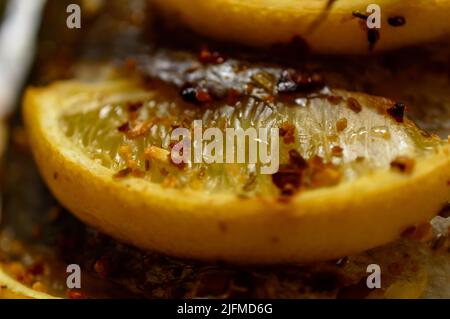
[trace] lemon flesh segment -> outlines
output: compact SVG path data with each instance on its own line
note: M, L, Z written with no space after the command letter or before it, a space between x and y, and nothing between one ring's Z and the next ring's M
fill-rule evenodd
M369 51L367 28L364 19L353 16L353 11L369 16L365 9L374 2L367 0L341 0L337 1L321 0L298 1L294 0L253 0L249 1L233 0L193 0L187 5L183 0L157 0L158 7L171 19L180 19L182 23L199 33L215 38L243 43L247 45L264 46L290 42L296 37L303 40L305 47L315 52L326 53L365 53ZM381 26L379 30L379 38L374 44L374 51L382 51L432 40L450 34L450 25L447 20L450 0L429 1L425 0L413 1L391 0L383 0L375 3L381 8ZM389 19L397 19L401 16L406 22L399 27L388 23Z
M34 156L43 177L57 199L83 221L115 237L142 247L181 257L209 260L223 260L239 263L276 263L309 261L335 258L365 250L395 240L407 227L429 220L449 198L450 161L449 146L435 137L425 136L408 120L401 124L379 112L392 104L389 100L341 91L333 92L345 98L357 98L363 109L358 114L343 105L331 105L326 98L312 99L304 106L258 103L250 98L232 107L223 103L211 108L198 108L182 102L174 89L156 85L145 89L135 82L125 80L91 84L72 81L57 83L45 88L28 89L24 103L24 118ZM242 196L242 189L255 169L249 164L231 164L193 165L182 170L164 162L152 161L149 170L145 169L144 151L152 146L167 151L171 127L183 119L188 123L193 119L202 119L206 126L278 127L287 121L294 125L297 133L295 144L280 143L280 164L287 160L286 153L293 148L306 158L318 155L337 166L342 177L337 186L306 189L286 200L280 201L279 192L268 175L255 174L253 189ZM143 102L138 121L151 121L147 133L137 138L129 138L117 129L127 118L126 106L137 101ZM415 160L414 170L408 175L391 170L389 163L398 156L406 156ZM140 176L114 177L131 162L144 173ZM336 134L336 121L344 117L348 119L348 126L342 134ZM336 158L328 151L336 143L344 149L342 157Z

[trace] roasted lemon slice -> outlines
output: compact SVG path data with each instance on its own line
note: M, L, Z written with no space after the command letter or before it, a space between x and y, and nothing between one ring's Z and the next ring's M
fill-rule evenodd
M57 199L83 221L111 235L141 247L183 257L207 260L222 260L239 263L275 263L308 261L335 258L374 247L396 239L406 228L430 219L450 197L450 159L448 143L423 132L402 115L402 107L386 99L339 91L333 91L295 101L265 101L249 95L234 103L213 100L208 107L187 103L180 98L177 90L160 83L142 84L129 80L116 80L90 84L73 81L57 83L45 88L32 88L27 91L24 103L24 118L34 156L42 175ZM169 133L177 127L186 127L199 118L205 126L224 130L231 127L280 128L279 171L273 175L259 174L258 163L201 163L175 164L167 157L173 145Z
M45 293L37 291L31 288L24 285L11 277L6 273L2 269L0 264L0 299L55 299L55 297Z
M380 11L381 28L369 32L365 20L373 11L367 12L367 7L375 2L368 0L306 0L302 1L290 0L213 0L209 1L197 0L190 1L188 6L183 0L155 0L162 11L169 15L171 20L178 19L199 33L216 38L243 43L247 45L266 46L282 43L290 43L294 38L302 39L305 45L313 51L323 53L365 53L372 49L376 51L386 50L436 39L450 33L450 25L447 20L447 13L450 8L450 0L421 0L413 1L387 0L377 1Z

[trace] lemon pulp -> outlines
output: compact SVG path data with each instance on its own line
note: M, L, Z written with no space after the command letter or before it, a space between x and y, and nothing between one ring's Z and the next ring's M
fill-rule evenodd
M113 103L99 103L94 107L85 106L84 99L67 103L60 117L60 124L65 134L81 151L108 168L117 172L127 169L131 163L141 173L140 177L155 183L163 183L170 178L174 187L181 188L195 188L210 193L224 192L229 193L240 193L251 188L251 193L265 195L278 193L270 175L258 174L257 166L250 163L237 164L217 163L210 164L192 163L186 170L162 161L155 161L144 154L151 146L170 151L173 144L171 133L174 128L185 127L191 130L193 121L201 120L204 128L218 127L224 132L226 128L283 128L284 124L292 128L292 141L285 141L280 137L280 164L289 162L289 151L296 150L305 160L318 156L326 163L332 163L342 176L342 181L349 181L378 169L388 170L392 161L399 156L419 157L431 152L441 143L437 138L426 136L410 123L400 123L371 107L364 106L359 114L347 107L345 98L336 105L321 97L299 101L300 105L284 103L270 103L250 97L243 99L235 105L229 105L225 102L218 103L211 108L204 108L185 103L168 88L158 87L148 96L139 91L113 97ZM138 136L131 136L118 129L123 125L130 125L130 112L136 127L147 126ZM338 121L346 121L346 127L339 129ZM139 109L130 111L130 106L139 103ZM341 155L333 152L335 147L341 149ZM249 143L246 139L247 152Z

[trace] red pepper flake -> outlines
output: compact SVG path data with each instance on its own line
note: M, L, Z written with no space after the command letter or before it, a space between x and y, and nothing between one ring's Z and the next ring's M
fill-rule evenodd
M270 95L267 95L267 96L263 98L264 102L269 103L273 103L275 99L274 96Z
M403 123L404 119L404 115L405 111L406 108L404 104L400 102L398 102L388 109L387 108L387 113L392 117L399 123Z
M145 171L149 171L150 169L150 164L151 166L150 160L146 159L145 160Z
M289 162L294 166L299 169L303 169L307 168L308 164L306 160L300 155L298 151L293 149L289 151Z
M40 262L35 262L37 263L32 264L27 270L28 273L34 276L44 275L45 268L44 263Z
M413 170L415 165L415 161L412 159L408 157L404 156L397 156L390 164L391 168L399 171L403 173L410 174Z
M332 96L328 96L327 99L330 103L334 105L338 105L343 99L341 96L331 95Z
M174 162L173 158L172 157L170 153L168 156L168 158L169 162L173 165L177 167L178 169L182 170L186 167L186 163L182 161L179 163ZM183 155L183 150L181 149L180 148L179 155L181 159Z
M70 299L86 299L86 295L85 295L82 293L78 291L73 290L69 290L68 293L69 300Z
M340 132L344 131L347 127L348 123L347 124L347 120L346 118L343 118L339 119L336 123L336 128L338 132Z
M226 58L218 52L216 51L211 51L205 46L200 50L199 57L199 61L204 64L221 64L225 62Z
M238 103L240 94L239 93L237 90L233 89L229 89L227 93L227 104L233 106L234 106Z
M291 196L298 191L301 185L301 181L302 175L300 170L290 165L281 165L279 171L272 175L272 181L280 190L282 196Z
M342 157L343 155L343 148L339 146L333 146L331 151L333 156L338 157Z
M406 23L406 19L402 16L393 16L388 18L388 23L390 26L397 27L404 26Z
M124 178L130 175L132 172L133 171L132 168L128 167L126 168L121 170L115 174L114 173L113 178Z
M355 98L351 97L349 97L346 102L347 102L347 106L353 111L356 113L358 113L362 111L362 107L360 103Z
M198 90L196 94L196 99L201 103L207 103L212 101L212 99L208 91L204 90Z
M283 71L277 84L277 89L278 93L284 94L295 93L310 93L321 90L325 86L325 82L323 77L317 73L309 74L299 72L293 69L288 69Z
M142 103L144 102L132 102L127 104L127 108L129 112L135 112L142 108L144 104Z
M283 140L285 144L290 144L295 142L295 127L293 124L286 122L284 122L280 128L279 132L281 137L283 137Z
M106 277L110 275L115 271L114 266L111 259L107 256L106 255L102 256L95 262L94 267L94 271L102 277Z
M130 129L130 127L129 122L127 122L123 124L118 127L118 131L122 133L125 133L129 131Z
M208 103L212 101L212 97L206 89L192 86L193 85L186 85L181 89L180 94L182 98L185 102L194 104L198 105L202 105Z

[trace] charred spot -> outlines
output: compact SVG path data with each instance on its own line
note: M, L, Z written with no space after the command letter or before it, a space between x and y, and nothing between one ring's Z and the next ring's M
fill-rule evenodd
M54 172L53 177L56 181L59 177L59 176L58 172Z
M405 25L406 23L406 19L402 16L393 16L388 18L388 24L391 26L396 27L400 27Z
M406 108L404 104L400 102L397 102L391 107L387 109L387 113L399 123L403 123L404 119L404 115L405 111Z
M318 91L325 87L325 83L324 78L320 75L316 73L310 74L299 72L293 69L288 69L283 71L278 81L277 85L277 89L278 93L284 94L297 93L310 93Z

